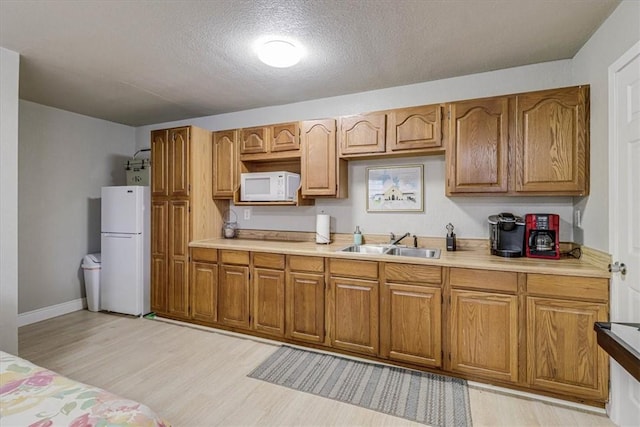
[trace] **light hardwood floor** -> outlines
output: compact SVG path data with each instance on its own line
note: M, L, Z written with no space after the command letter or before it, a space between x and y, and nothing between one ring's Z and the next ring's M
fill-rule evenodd
M275 351L277 343L273 343L159 321L102 313L94 313L84 310L19 328L19 352L21 357L76 380L100 387L125 397L145 403L176 427L235 426L417 426L421 424L289 389L246 377L249 372ZM541 402L470 388L471 409L474 426L613 426L607 417Z

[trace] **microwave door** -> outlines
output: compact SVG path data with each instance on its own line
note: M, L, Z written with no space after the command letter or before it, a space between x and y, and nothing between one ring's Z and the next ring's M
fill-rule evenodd
M244 188L244 193L246 201L269 201L272 199L271 190L271 178L268 176L260 177L256 176L254 177L246 178Z

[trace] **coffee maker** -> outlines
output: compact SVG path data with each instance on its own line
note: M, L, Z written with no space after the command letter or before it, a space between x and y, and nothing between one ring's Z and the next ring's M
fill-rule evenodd
M525 255L524 247L525 229L525 223L522 217L516 216L510 213L501 213L497 215L492 215L487 218L490 225L490 240L491 254L503 257L521 257Z
M534 258L560 259L559 240L559 215L555 214L526 214L525 218L526 226L526 256Z

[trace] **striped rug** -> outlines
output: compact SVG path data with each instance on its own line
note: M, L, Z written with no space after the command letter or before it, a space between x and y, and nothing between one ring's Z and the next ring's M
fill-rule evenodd
M472 426L467 385L465 380L434 374L352 360L342 357L282 346L259 366L250 373L249 377L288 387L296 390L310 393L437 427L442 426Z

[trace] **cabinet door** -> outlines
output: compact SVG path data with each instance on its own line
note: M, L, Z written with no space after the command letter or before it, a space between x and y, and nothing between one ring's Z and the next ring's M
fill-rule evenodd
M233 194L238 186L238 167L237 144L237 130L231 130L227 131L213 132L213 162L214 166L213 177L213 199L226 199L233 198Z
M323 343L325 338L325 282L323 274L318 274L291 272L287 278L286 300L287 326L287 338L314 343Z
M174 128L169 131L170 142L169 145L169 196L189 196L189 149L190 127Z
M272 152L300 150L300 134L298 121L293 123L281 124L271 126L271 138L270 151Z
M338 140L340 148L340 155L371 153L379 153L385 151L386 126L386 115L383 113L374 113L376 114L359 115L340 117L339 122L339 129Z
M448 145L446 154L447 162L447 194L464 193L486 193L507 192L508 188L508 97L504 97L451 103L449 107L449 130Z
M218 288L218 268L217 264L198 262L192 262L191 287L191 318L197 320L209 323L215 323L217 320L217 304L218 300L217 296Z
M517 99L516 181L516 192L539 192L572 195L588 195L589 174L588 107L589 91L587 87L574 87L519 95Z
M544 390L559 392L577 397L606 400L608 396L608 358L605 352L598 347L596 334L593 328L594 322L608 321L606 304L531 297L527 297L527 354L528 380L531 387Z
M385 283L385 289L386 295L381 320L388 328L388 337L384 337L384 355L390 359L408 362L433 367L441 367L441 288L391 283Z
M388 113L387 136L386 143L388 148L392 151L397 151L413 149L425 149L442 147L441 114L441 105L431 105L426 106L394 110Z
M188 255L189 229L189 202L184 200L173 200L169 202L169 209L168 268L169 272L168 279L168 313L173 316L184 318L190 318L189 307L189 283L188 279L189 265Z
M152 196L168 196L168 148L169 134L167 130L157 130L151 132L151 190Z
M241 135L240 142L240 154L266 153L268 150L268 134L267 127L256 127L252 128L241 129L240 134Z
M218 296L219 300L218 311L219 317L219 321L225 325L245 329L250 329L250 295L249 266L224 265L224 264L220 266L219 291Z
M379 348L379 324L378 313L379 301L378 282L336 277L331 277L330 282L333 304L332 315L333 335L331 339L332 346L342 349L370 355L377 355Z
M257 331L280 337L283 337L285 332L285 279L284 271L262 268L254 268L253 273L254 286L253 327Z
M517 297L513 295L507 295L481 292L463 291L453 289L451 293L451 320L450 325L451 367L452 371L471 374L511 382L518 382L518 336Z
M167 313L168 309L167 301L168 291L168 282L167 278L168 270L168 212L169 210L167 201L157 201L153 200L151 208L151 284L150 288L151 310L157 313Z
M302 122L301 174L302 180L302 194L306 196L328 196L335 195L337 190L336 147L336 126L334 120L314 120Z

